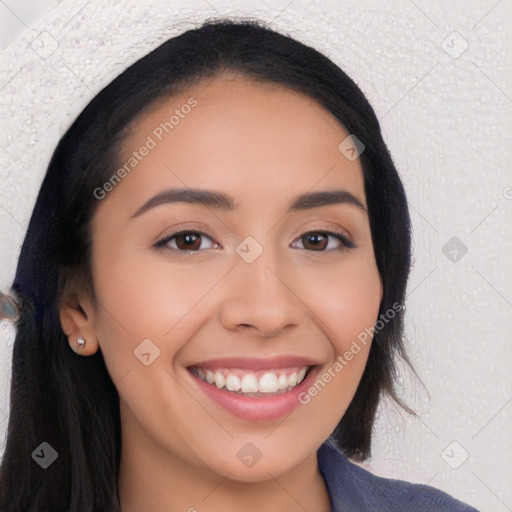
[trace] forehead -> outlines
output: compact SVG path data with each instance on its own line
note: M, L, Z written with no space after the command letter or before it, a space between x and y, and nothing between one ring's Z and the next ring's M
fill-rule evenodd
M138 202L167 186L196 187L227 190L242 203L247 200L279 201L315 188L324 189L342 187L365 201L362 171L359 160L349 161L338 148L350 134L331 113L310 97L275 84L255 82L243 77L221 76L198 84L170 97L159 100L133 122L118 157L120 166L125 165L129 172L111 196L124 194L141 197Z

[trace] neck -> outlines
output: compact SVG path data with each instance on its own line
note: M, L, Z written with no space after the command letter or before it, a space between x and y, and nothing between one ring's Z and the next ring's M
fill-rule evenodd
M277 475L268 474L268 479L252 482L234 480L203 465L186 460L158 446L147 436L141 437L140 432L135 436L134 428L123 429L123 438L119 478L119 493L122 512L139 512L143 510L149 512L217 512L262 511L271 512L315 510L317 512L329 512L332 507L325 482L318 468L316 452L286 473Z

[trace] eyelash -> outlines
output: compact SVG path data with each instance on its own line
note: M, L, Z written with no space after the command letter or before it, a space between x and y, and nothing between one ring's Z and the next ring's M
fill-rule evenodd
M214 242L212 237L201 231L192 229L184 229L166 236L155 243L154 248L161 249L181 253L185 255L192 255L206 249L192 250L186 250L171 248L166 246L171 240L181 235L188 234L192 234L202 236L207 238ZM308 235L315 234L319 234L336 238L342 243L342 246L336 249L325 250L310 250L310 252L329 252L333 250L342 250L357 248L342 232L323 230L314 230L306 232L300 236L297 240L299 240Z

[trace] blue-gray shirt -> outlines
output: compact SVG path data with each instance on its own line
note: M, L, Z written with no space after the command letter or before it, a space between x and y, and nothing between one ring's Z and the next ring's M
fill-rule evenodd
M333 507L331 512L478 512L476 509L456 499L442 491L430 486L376 476L363 468L353 463L337 449L333 441L329 438L318 450L318 464L327 486Z

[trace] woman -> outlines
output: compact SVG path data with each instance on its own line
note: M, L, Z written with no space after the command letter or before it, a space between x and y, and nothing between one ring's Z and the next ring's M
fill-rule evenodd
M18 311L7 444L0 469L1 511L211 511L254 510L377 511L394 510L471 511L475 509L434 488L379 478L348 460L365 460L371 453L371 431L380 395L385 392L411 413L394 392L394 353L408 361L402 342L404 296L410 265L410 222L404 190L380 132L378 121L362 92L335 64L311 48L255 23L224 21L210 22L169 40L127 69L92 100L57 145L41 188L24 241L12 289Z

